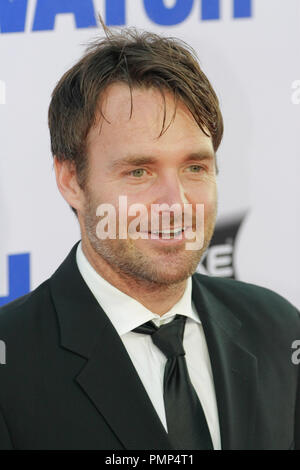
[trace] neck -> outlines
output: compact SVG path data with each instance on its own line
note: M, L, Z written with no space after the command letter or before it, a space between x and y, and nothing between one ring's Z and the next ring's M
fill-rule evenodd
M160 284L149 282L143 279L136 279L116 270L100 256L95 252L91 245L82 238L82 250L86 258L99 275L101 275L105 280L118 289L133 298L139 302L152 312L162 316L172 308L180 299L183 295L186 287L187 280L178 283L174 283L170 285Z

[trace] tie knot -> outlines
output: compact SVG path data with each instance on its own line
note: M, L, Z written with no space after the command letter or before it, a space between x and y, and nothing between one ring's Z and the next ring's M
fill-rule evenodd
M163 325L157 328L152 321L150 321L133 330L135 332L147 334L150 334L153 342L165 355L168 358L185 355L185 351L183 347L183 337L186 317L181 315L176 315L174 319L170 322Z

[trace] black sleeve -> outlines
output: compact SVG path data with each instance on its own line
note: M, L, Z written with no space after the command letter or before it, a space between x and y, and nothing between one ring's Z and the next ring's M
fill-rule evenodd
M0 450L12 450L13 448L12 442L9 433L3 414L0 407Z
M295 422L295 432L294 437L295 435L295 445L294 449L296 450L300 450L300 364L297 365L298 371L298 385L296 401ZM300 322L300 311L298 311L299 319L299 324Z
M296 404L295 423L295 450L300 450L300 370L298 373L298 384L297 399ZM300 364L296 367L300 368Z

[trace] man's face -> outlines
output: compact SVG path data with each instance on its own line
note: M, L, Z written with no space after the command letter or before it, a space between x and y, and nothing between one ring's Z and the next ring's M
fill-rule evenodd
M217 196L214 152L211 138L203 133L184 104L178 103L175 119L165 133L159 137L164 117L164 105L161 93L155 89L134 88L132 94L133 104L132 113L130 117L131 105L130 92L127 85L118 83L109 87L102 101L102 109L105 119L98 117L88 136L88 148L89 168L88 181L83 194L82 210L77 211L81 227L82 235L92 247L96 258L100 256L117 272L139 281L162 285L169 285L181 282L194 273L203 253L209 244L214 230L217 208ZM186 241L163 240L151 239L151 235L146 239L118 239L119 227L118 222L119 196L126 196L128 208L135 203L143 204L147 211L150 231L152 205L165 203L169 205L178 204L182 207L182 225L184 226L184 204L193 205L193 228L195 229L196 204L204 204L204 244L199 250L186 250ZM97 207L104 203L111 203L116 210L117 216L116 239L99 239L96 233L96 227L100 219L96 214ZM174 113L174 98L166 92L166 124L170 122ZM171 228L181 225L177 217L173 217L171 212ZM158 217L162 228L162 211ZM133 217L127 219L129 225Z

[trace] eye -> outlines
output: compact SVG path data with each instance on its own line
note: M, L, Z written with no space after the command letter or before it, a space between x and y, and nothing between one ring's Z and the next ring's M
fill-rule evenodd
M192 165L188 167L188 168L192 169L192 173L199 173L202 169L203 171L203 167L199 165Z
M130 175L140 178L139 177L143 176L143 172L147 171L146 170L141 168L137 169L136 169L129 172L129 176Z

